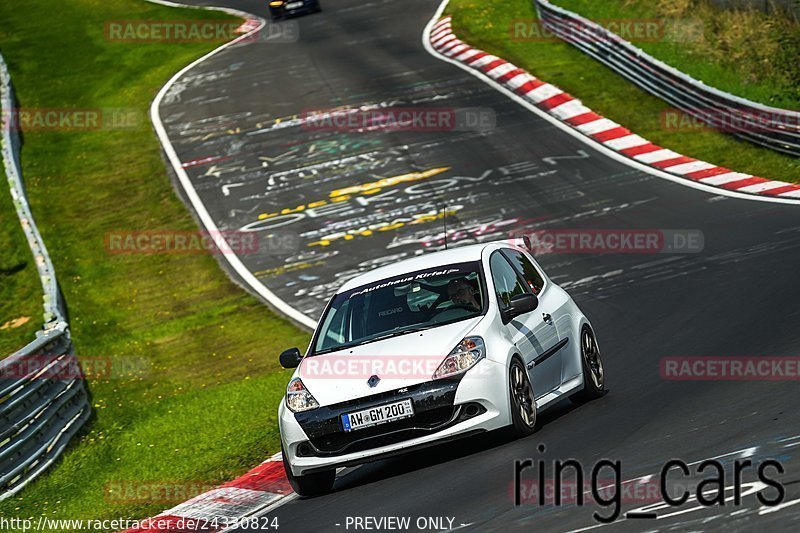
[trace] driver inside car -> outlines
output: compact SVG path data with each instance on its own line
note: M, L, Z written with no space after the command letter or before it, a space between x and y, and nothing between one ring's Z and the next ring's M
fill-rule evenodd
M448 295L451 301L457 305L470 307L480 311L481 305L476 298L476 291L466 278L457 278L452 280L448 284Z

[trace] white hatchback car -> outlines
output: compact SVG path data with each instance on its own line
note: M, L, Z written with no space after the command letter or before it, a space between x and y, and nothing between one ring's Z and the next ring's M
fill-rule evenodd
M278 412L285 471L295 491L302 496L326 492L333 486L336 468L375 460L464 436L510 426L518 436L534 432L537 412L566 396L579 403L604 394L604 371L591 323L564 290L551 281L524 247L503 242L474 245L424 255L365 273L345 283L328 303L304 357L296 347L280 354L282 367L296 368Z

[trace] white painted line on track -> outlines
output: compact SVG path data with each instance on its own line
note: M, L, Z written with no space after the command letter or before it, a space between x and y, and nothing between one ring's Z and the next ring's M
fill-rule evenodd
M180 160L168 136L160 115L159 107L168 91L179 79L191 69L228 48L248 38L266 26L266 20L257 16L260 25L235 39L224 44L186 66L172 77L157 94L151 106L150 114L156 133L169 160L188 198L205 228L210 232L214 232L221 236L217 240L222 242L223 256L245 283L279 311L294 321L312 330L316 324L315 320L292 307L270 290L244 265L239 257L233 252L200 198ZM216 10L244 18L249 19L255 16L232 8L190 6L162 0L146 0L150 2L175 7Z

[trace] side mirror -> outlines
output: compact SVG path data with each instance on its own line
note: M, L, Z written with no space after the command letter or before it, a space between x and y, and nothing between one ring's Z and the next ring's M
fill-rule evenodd
M508 322L518 316L535 310L538 306L538 300L537 296L531 293L526 293L515 296L511 299L509 307L504 311L503 316L505 322Z
M523 243L525 247L528 251L532 253L533 251L533 246L529 235L526 234L522 236Z
M291 348L286 350L280 354L280 363L282 367L287 368L294 368L298 367L302 359L302 356L298 348Z

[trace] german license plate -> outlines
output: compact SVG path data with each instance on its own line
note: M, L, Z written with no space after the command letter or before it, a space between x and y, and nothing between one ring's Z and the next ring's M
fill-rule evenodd
M344 431L348 432L410 417L414 414L413 407L411 399L406 399L401 401L341 415Z

